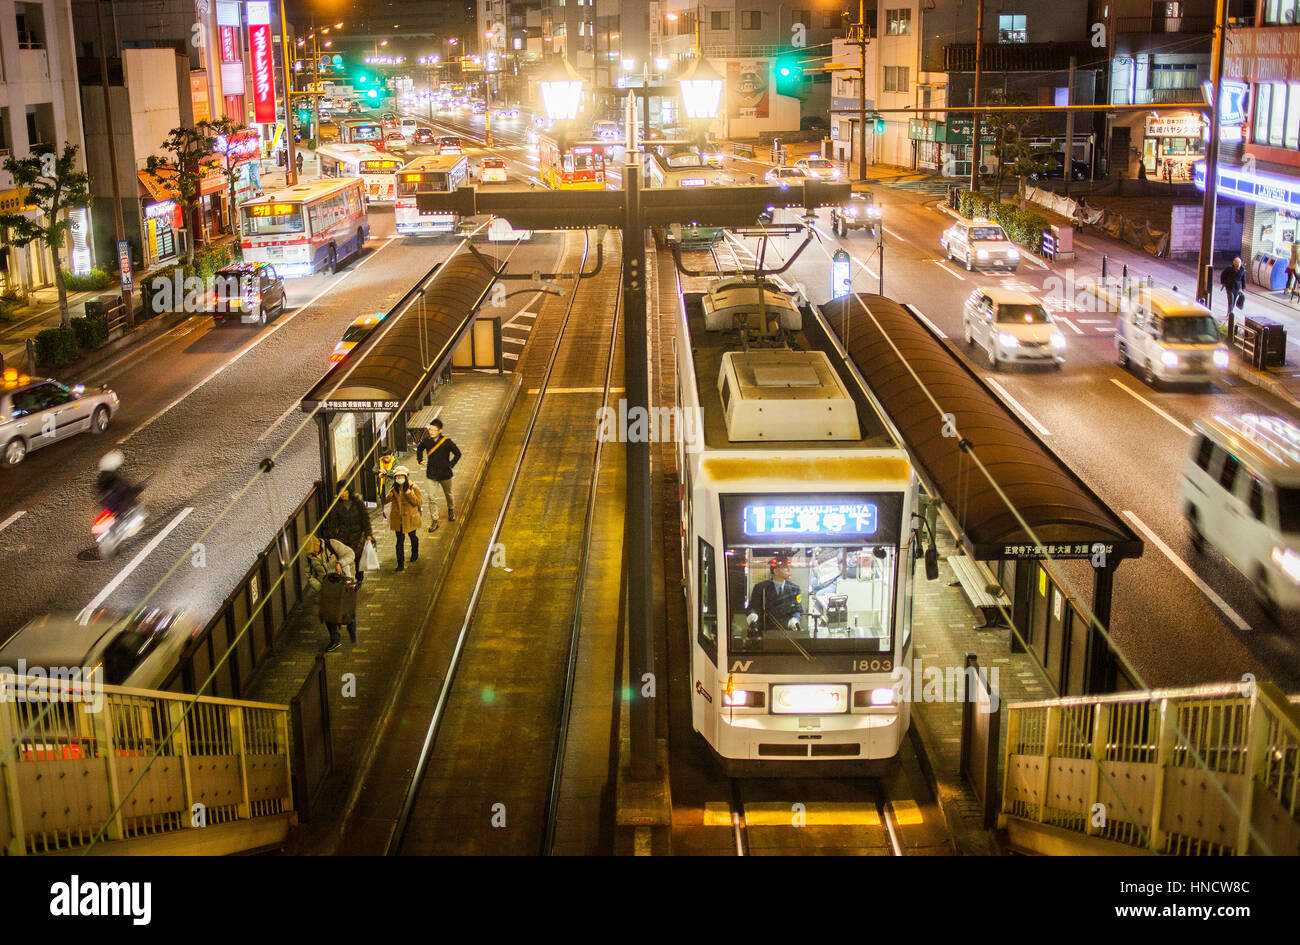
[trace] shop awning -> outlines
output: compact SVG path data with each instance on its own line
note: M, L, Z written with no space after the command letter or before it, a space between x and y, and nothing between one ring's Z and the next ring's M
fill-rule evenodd
M448 363L495 279L495 272L464 245L411 289L386 315L375 332L322 378L302 400L302 410L393 412L405 404L409 410L418 406L417 399Z
M843 297L821 306L832 331L839 335L852 361L904 443L928 492L944 501L963 532L960 538L974 558L988 560L1042 557L1029 534L1031 529L1053 558L1092 558L1099 543L1110 561L1142 555L1143 544L1136 534L980 380L943 341L899 303L881 296ZM972 456L988 469L992 482L977 466ZM971 453L962 450L962 439L969 442Z
M148 198L155 202L161 202L167 200L179 200L181 195L178 187L175 182L179 174L174 168L166 167L160 167L155 175L143 170L138 171L138 177L141 187L139 197Z

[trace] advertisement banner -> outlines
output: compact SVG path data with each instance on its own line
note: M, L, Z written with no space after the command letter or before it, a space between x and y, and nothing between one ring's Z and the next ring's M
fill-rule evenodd
M235 63L241 61L238 46L236 28L232 26L219 26L221 54L221 61L225 63Z
M81 207L70 210L68 216L71 247L71 268L74 275L86 275L91 269L91 253L89 245L89 235L88 212L87 208Z
M257 123L273 123L276 118L276 102L274 84L270 0L249 0L247 6L249 46L253 80L254 118Z
M190 73L190 88L194 122L211 120L209 97L207 81L207 74L205 70L197 70Z
M769 94L771 61L766 59L752 60L727 60L727 115L733 118L769 118Z
M1223 78L1257 83L1268 82L1288 82L1300 80L1300 26L1270 26L1264 29L1243 29L1226 31Z

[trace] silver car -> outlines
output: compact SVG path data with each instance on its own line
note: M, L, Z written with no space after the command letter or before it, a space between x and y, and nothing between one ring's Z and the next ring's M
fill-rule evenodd
M97 434L104 432L119 403L117 394L105 386L88 393L82 384L70 387L50 378L36 379L18 375L10 369L0 383L0 463L7 467L18 466L29 452L87 431Z

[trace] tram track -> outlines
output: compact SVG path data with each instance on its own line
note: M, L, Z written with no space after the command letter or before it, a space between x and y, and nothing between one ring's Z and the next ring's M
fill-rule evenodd
M520 368L523 390L475 508L458 527L465 530L461 556L454 561L428 619L426 644L413 657L408 678L383 729L374 769L337 852L411 854L545 854L555 845L567 757L588 746L568 747L569 722L579 661L579 636L593 607L583 605L593 586L603 593L618 576L619 560L592 553L592 534L620 459L607 457L595 435L599 408L608 406L619 381L619 259L607 249L602 270L576 285L539 318ZM593 249L589 243L569 258L586 270Z

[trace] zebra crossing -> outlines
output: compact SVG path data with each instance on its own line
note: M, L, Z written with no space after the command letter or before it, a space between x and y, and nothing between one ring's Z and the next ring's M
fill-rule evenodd
M539 313L524 310L517 313L504 323L501 330L503 367L509 371L513 371L523 351Z
M960 183L957 179L935 178L924 178L907 180L900 179L892 181L883 180L879 182L891 188L905 190L930 196L947 197L948 189L952 184Z

